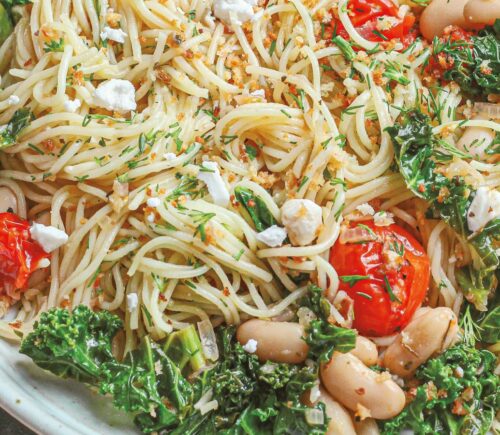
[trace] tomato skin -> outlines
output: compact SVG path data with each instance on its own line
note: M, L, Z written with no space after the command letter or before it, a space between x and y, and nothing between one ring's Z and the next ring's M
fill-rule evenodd
M351 22L361 36L365 39L382 44L393 39L400 39L406 49L416 38L416 33L413 28L416 18L412 15L406 15L402 20L398 16L399 7L390 0L351 0L347 6L350 11L350 18ZM328 39L333 36L338 35L345 39L349 39L349 35L340 21L334 18L331 23L332 35L328 34ZM385 16L396 18L400 21L388 29L379 32L377 29L377 18Z
M50 256L43 251L42 247L32 240L29 230L30 226L28 221L19 217L13 213L0 213L0 295L5 294L11 297L15 297L15 291L21 289L25 288L29 277L36 269L39 261Z
M385 336L400 331L410 320L414 313L420 306L425 297L430 278L430 262L423 248L410 233L395 224L383 227L375 225L371 222L362 222L377 235L377 240L361 243L341 243L337 241L330 253L330 263L335 267L340 279L339 290L343 290L353 299L354 315L353 327L363 336ZM387 261L387 257L396 253L389 253L390 246L404 247L404 252L395 265ZM369 279L361 279L351 283L342 281L342 277L354 275L367 276ZM392 301L385 281L389 283L394 296Z

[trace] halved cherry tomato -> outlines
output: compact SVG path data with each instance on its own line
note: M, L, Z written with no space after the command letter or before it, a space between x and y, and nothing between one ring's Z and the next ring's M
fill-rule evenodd
M36 269L40 261L44 258L51 256L45 252L40 245L31 239L29 222L13 213L0 213L0 295L5 294L12 297L15 291L21 289L25 288L28 278Z
M414 40L416 36L416 32L413 28L416 18L412 15L407 15L401 19L398 15L399 9L397 5L390 0L351 0L348 5L350 19L353 25L361 36L366 39L375 42L382 42L394 39L400 39L405 46L410 45ZM330 24L331 33L326 31L326 35L329 39L336 34L341 35L345 40L349 37L347 32L340 21L334 18ZM388 17L392 18L393 24L390 28L379 31L377 28L377 19L382 17Z
M421 304L428 288L430 276L430 261L423 248L413 236L402 228L395 224L387 226L376 226L372 221L361 223L369 228L370 242L342 243L338 240L330 252L330 263L335 267L340 279L340 289L345 291L353 300L354 310L354 327L364 336L385 336L400 331L410 320L416 310ZM360 223L351 223L352 229Z

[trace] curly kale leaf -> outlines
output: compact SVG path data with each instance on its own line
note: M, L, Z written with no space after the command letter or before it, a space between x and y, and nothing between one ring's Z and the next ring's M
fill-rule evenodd
M300 402L301 395L318 383L318 368L286 364L260 363L256 355L246 352L235 338L235 328L219 328L219 347L221 354L218 363L189 380L181 373L190 366L193 371L202 361L199 338L192 327L176 332L161 346L144 337L136 350L128 353L122 361L117 360L112 354L112 340L123 325L118 317L106 311L93 312L87 307L79 306L72 312L58 308L43 314L30 335L22 342L21 351L32 358L38 365L62 377L75 379L96 387L100 393L112 396L114 407L133 414L136 425L145 433L169 431L174 434L208 435L223 434L289 434L292 427L295 434L325 434L328 421L323 404L319 403L314 406L324 415L324 424L311 425L307 422L306 412L309 408ZM218 408L202 415L195 405L207 393L217 402Z
M94 312L84 306L79 306L74 309L72 315L69 311L62 309L55 309L42 313L39 321L35 322L34 331L25 338L21 345L20 352L31 357L38 366L64 378L70 378L93 385L99 385L101 379L110 376L102 366L106 362L114 361L111 346L112 339L123 326L120 319L106 311Z
M496 410L500 405L500 380L494 373L496 362L495 355L486 350L479 350L467 344L463 343L449 349L438 357L430 360L420 367L416 374L416 379L422 383L417 387L414 399L398 416L381 424L383 433L389 435L398 434L405 429L411 429L418 435L441 433L449 433L453 435L480 434L485 434L491 426Z
M260 363L256 356L247 352L234 340L234 328L227 328L219 330L219 347L222 351L220 361L212 371L209 385L213 392L213 396L218 402L218 409L212 413L212 424L218 434L262 434L289 433L291 426L296 434L325 434L327 420L325 412L321 404L315 406L324 413L325 424L312 426L306 420L305 413L308 408L300 402L300 397L304 391L313 387L318 381L317 367L300 367L292 364L276 363Z
M117 361L112 352L112 341L117 332L124 326L118 317L106 311L94 312L84 306L77 306L72 313L64 309L56 308L42 314L34 326L34 331L23 340L20 351L32 358L37 365L61 377L74 379L96 387L103 394L112 395L114 406L134 415L136 424L142 431L147 433L177 426L191 411L195 393L190 383L183 377L179 368L156 344L151 343L148 337L144 337L139 348L127 354L123 361Z
M431 212L445 221L462 237L467 238L474 255L473 263L457 271L457 279L467 299L475 305L478 310L485 310L488 298L496 288L498 282L495 273L500 266L500 261L495 247L500 239L500 224L498 219L492 221L479 233L472 236L467 224L467 212L476 193L474 188L466 183L461 177L448 178L439 171L439 161L447 151L433 133L430 118L418 110L412 110L404 113L399 121L387 130L392 139L399 169L408 187L417 196L424 199L429 203Z
M29 126L33 118L33 114L29 108L23 108L15 111L14 115L0 134L0 150L6 148L15 144L22 130Z
M306 335L305 340L309 347L308 357L320 361L328 361L331 357L334 351L347 352L355 347L356 336L356 332L353 330L336 326L329 323L330 311L330 303L323 295L323 289L311 284L308 288L308 293L300 302L301 305L310 309L316 317L306 328Z
M471 38L470 41L458 40L452 35L433 40L432 57L436 59L443 58L449 67L443 72L443 78L448 81L455 81L460 87L463 93L477 97L500 93L500 20L497 20L493 26L487 27Z
M255 194L249 189L239 186L235 188L235 196L238 202L244 207L255 226L257 231L261 232L275 224L276 222L272 214L269 210L263 199L259 196Z

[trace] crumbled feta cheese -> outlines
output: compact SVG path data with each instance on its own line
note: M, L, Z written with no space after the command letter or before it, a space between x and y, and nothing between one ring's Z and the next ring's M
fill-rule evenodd
M242 346L245 351L249 353L255 353L257 349L257 345L258 343L257 341L253 339L249 339L246 344Z
M170 153L172 152L164 154L164 158L168 161L174 160L177 157L175 153Z
M287 231L289 237L293 245L305 246L311 244L316 238L322 226L322 208L311 200L303 199L293 199L285 202L281 209L281 215L282 221Z
M52 226L46 226L42 224L34 222L30 228L30 232L31 236L42 248L46 253L50 253L65 244L68 240L68 235L63 231L56 228Z
M131 293L127 294L127 308L129 312L133 312L138 306L138 297L137 293Z
M124 43L125 39L128 35L121 29L115 29L108 26L105 26L103 30L100 34L101 41L102 40L109 40L114 41L120 43Z
M161 203L161 202L160 198L156 197L152 197L147 199L147 205L148 207L157 208Z
M147 215L147 221L151 223L154 223L155 221L155 216L154 214L151 214Z
M241 25L245 22L250 21L254 16L254 12L253 7L257 5L257 0L214 0L214 16L228 24L232 22L237 25ZM233 21L231 21L231 16L233 16Z
M19 97L15 95L10 95L7 101L10 106L19 104L20 100L20 98Z
M81 107L81 100L77 99L73 100L66 100L64 103L64 109L68 112L74 113L75 112Z
M286 239L287 235L286 229L280 227L276 225L274 225L257 234L256 239L270 247L277 247L282 245L284 240Z
M363 203L356 207L356 211L357 210L363 215L368 216L372 216L375 214L375 210L374 209L371 205L367 203Z
M230 196L229 192L221 176L217 162L205 161L202 164L199 172L197 178L205 183L212 198L214 203L220 206L225 207L229 204Z
M385 211L381 211L374 214L374 224L377 226L388 226L395 223L394 222L393 216L392 214Z
M479 230L483 227L490 221L500 216L500 192L496 190L490 190L486 187L480 187L477 191L467 213L467 223L470 231L475 232Z
M128 80L116 79L111 79L100 84L97 88L94 95L94 102L98 107L102 107L110 111L127 112L136 109L135 93L135 89L132 83Z

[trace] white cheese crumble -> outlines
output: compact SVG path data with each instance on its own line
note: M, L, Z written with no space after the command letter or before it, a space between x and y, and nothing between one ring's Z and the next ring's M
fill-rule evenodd
M154 223L155 221L155 216L154 214L151 214L147 215L147 221L151 223Z
M214 16L228 24L233 23L237 25L241 25L254 17L254 12L253 7L257 5L257 0L214 0ZM231 16L233 17L233 21L231 21Z
M154 197L152 197L147 199L147 205L148 207L157 208L161 203L161 202L160 198Z
M19 104L20 102L20 98L16 95L10 95L7 101L10 106Z
M274 225L257 234L256 239L270 247L277 247L282 245L284 240L286 239L287 235L286 229L283 228L276 225Z
M116 79L111 79L100 84L94 94L94 102L98 107L102 107L110 111L127 112L136 109L135 93L135 89L132 83L128 80Z
M374 224L377 226L388 226L395 223L394 222L393 216L392 214L385 211L381 211L374 214Z
M481 229L490 221L500 216L500 192L496 190L491 190L486 187L480 187L476 192L475 196L467 212L467 223L470 231L475 232Z
M128 35L121 29L115 29L108 26L105 26L100 34L101 41L102 40L109 40L114 41L120 43L124 43L125 39Z
M285 202L281 209L281 215L282 221L286 229L291 242L296 246L303 246L311 244L317 237L322 225L322 208L311 200L305 199L293 199Z
M133 312L138 306L138 297L137 293L129 293L131 294L127 294L127 308L129 312Z
M65 244L68 240L68 235L63 231L56 228L52 226L46 226L42 224L34 222L30 228L30 232L31 236L35 241L39 243L42 248L46 253L50 253Z
M374 209L371 205L367 203L363 203L356 207L356 211L357 209L362 215L367 216L372 216L375 214L375 210Z
M246 344L242 346L245 351L249 353L255 353L257 349L258 342L257 341L253 339L249 339Z
M164 154L164 158L168 161L174 160L177 157L175 153L170 153L172 152Z
M217 162L204 161L201 166L197 178L206 184L210 195L212 198L215 204L226 208L229 203L230 197L229 192L221 176Z
M68 112L75 113L81 106L81 101L80 99L76 99L74 100L66 100L64 103L64 109Z

